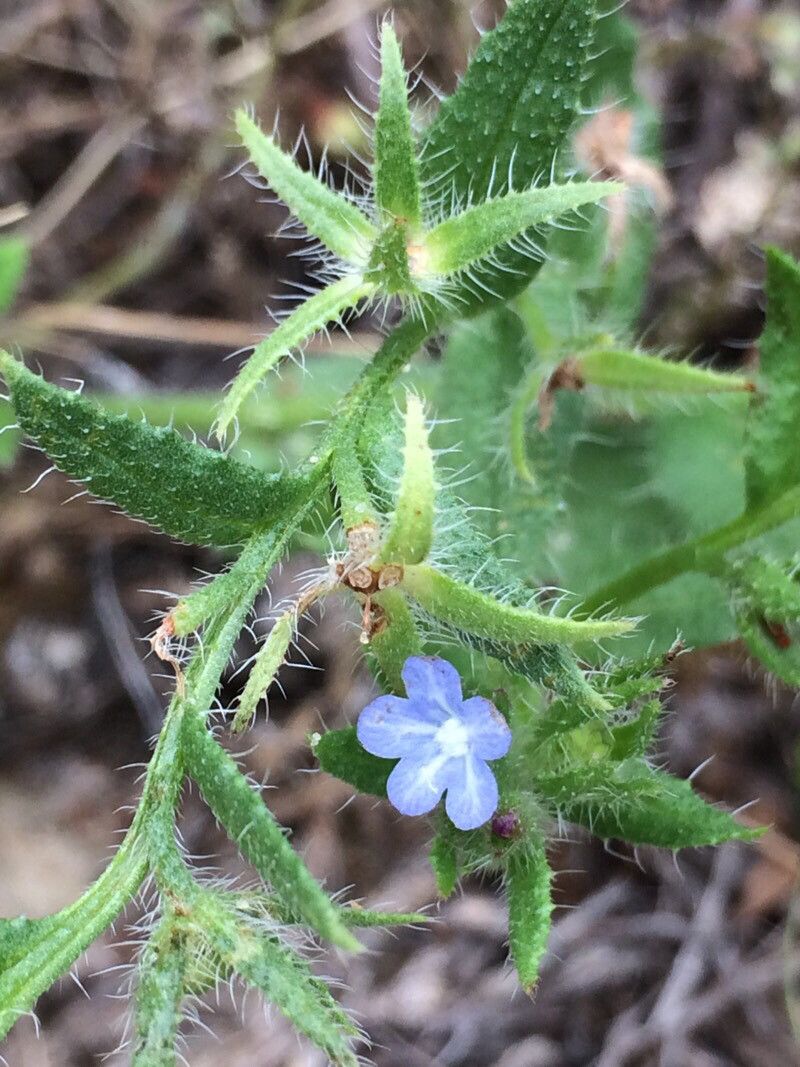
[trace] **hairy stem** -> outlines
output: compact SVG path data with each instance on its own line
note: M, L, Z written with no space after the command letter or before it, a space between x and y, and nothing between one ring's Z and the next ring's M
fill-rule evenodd
M712 575L719 573L725 553L769 532L800 514L800 485L784 493L757 510L745 513L728 523L709 533L669 549L637 566L589 596L582 605L582 612L592 614L606 607L620 605L631 601L685 573L701 571Z

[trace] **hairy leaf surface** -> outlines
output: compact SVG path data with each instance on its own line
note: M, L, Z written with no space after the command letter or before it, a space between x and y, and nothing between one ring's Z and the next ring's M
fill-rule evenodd
M111 502L176 538L198 544L228 545L241 543L278 519L310 490L307 481L287 475L269 476L224 455L188 441L169 428L155 428L119 415L110 415L89 399L51 385L6 354L1 354L0 363L21 427L46 451L60 469L73 478L84 482L93 495Z

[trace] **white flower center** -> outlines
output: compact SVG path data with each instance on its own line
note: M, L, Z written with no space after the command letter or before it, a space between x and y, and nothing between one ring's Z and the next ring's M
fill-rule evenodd
M436 731L435 740L443 757L450 758L464 757L468 752L470 736L467 726L457 718L453 717L445 721Z

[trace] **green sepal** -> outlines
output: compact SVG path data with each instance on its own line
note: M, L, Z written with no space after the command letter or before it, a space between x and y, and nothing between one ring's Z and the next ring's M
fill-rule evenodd
M153 932L143 950L139 962L136 996L136 1014L131 1067L174 1067L176 1060L175 1046L181 1019L181 1007L186 991L186 978L192 952L188 937L188 924L171 914L162 920Z
M284 662L295 632L296 624L296 613L292 610L280 616L275 622L257 655L250 671L246 685L239 699L237 710L232 725L232 732L237 733L246 729L254 716L259 702L264 698L278 671Z
M572 644L620 635L631 631L636 623L626 619L576 621L506 604L427 565L421 564L405 568L403 588L430 615L452 626L481 638L511 645L525 645L556 642Z
M381 758L368 753L361 745L357 737L356 728L352 726L318 735L312 735L311 742L313 752L323 770L349 784L360 793L381 797L385 797L388 778L397 761Z
M647 844L674 849L718 844L730 840L748 840L758 837L764 831L743 826L729 814L706 803L693 790L690 783L652 769L640 759L629 759L619 763L609 763L586 766L558 775L537 777L534 788L556 817L582 825L601 838L617 838L633 844Z
M622 191L624 187L616 182L573 182L538 187L519 192L509 192L503 196L477 204L460 214L441 222L425 235L419 255L420 273L429 272L434 275L448 275L467 268L532 228L550 222L567 213Z
M382 542L379 559L383 563L416 564L426 559L432 545L436 487L433 451L430 446L422 400L412 392L407 397L403 454L403 469L394 512Z
M726 571L726 577L736 599L745 602L761 611L767 618L782 622L793 623L800 621L800 580L798 580L799 562L795 560L780 563L761 556L748 556L734 561Z
M767 669L788 685L797 688L800 684L800 583L797 578L798 561L794 560L782 564L760 556L752 556L734 561L725 573L731 592L731 606L738 630L748 649Z
M377 236L377 229L355 204L331 190L329 186L301 168L266 135L246 111L239 109L235 117L237 131L255 167L275 192L312 235L316 237L333 253L350 263L363 267L367 260L370 248Z
M549 742L587 726L610 739L611 731L605 719L601 718L597 709L587 703L568 699L556 699L532 722L526 741L528 745L537 748Z
M607 672L597 677L597 687L616 706L626 706L639 699L659 693L664 687L666 683L662 673L681 649L679 645L668 651L666 656L662 653L652 653L637 659L622 659L614 663Z
M528 188L550 172L580 107L584 74L593 37L596 9L591 0L515 0L496 28L483 37L456 92L443 102L422 146L421 179L449 205L452 195L463 203L476 203L506 191L510 175L516 188ZM457 293L460 313L469 314L521 292L542 262L523 252L503 252L493 267L485 271L485 287L462 285Z
M300 347L318 332L341 317L348 310L374 295L375 287L358 275L341 278L305 300L263 340L259 342L232 382L223 400L215 423L214 432L218 439L224 440L245 401L281 359Z
M451 896L457 886L461 868L459 858L457 832L450 821L440 813L437 823L437 831L431 843L429 855L429 860L435 877L438 895L445 900Z
M321 1049L337 1067L358 1067L358 1061L351 1047L352 1038L359 1033L352 1021L332 996L325 983L313 974L304 960L287 946L264 924L245 916L220 894L205 892L198 895L192 903L192 916L199 934L206 940L211 951L219 959L222 971L232 972L257 989L289 1019L295 1027Z
M650 750L664 709L660 700L648 700L637 713L623 724L612 727L610 731L612 739L609 755L612 760L622 761L632 757L643 758Z
M231 756L215 741L202 721L195 716L188 716L184 724L183 745L188 772L198 785L207 804L240 850L279 897L323 937L341 947L356 951L361 948L338 917L337 909L309 872L260 796L240 772Z
M786 253L776 248L766 248L767 273L766 282L767 311L766 326L760 342L759 392L755 398L748 426L746 473L748 508L754 509L800 482L800 450L797 446L797 432L800 421L800 264Z
M509 913L509 949L521 984L526 993L531 994L537 985L541 960L546 950L550 931L553 906L551 891L552 874L543 843L528 843L526 848L514 850L508 854L505 882Z
M13 303L28 267L30 255L30 249L24 238L16 236L11 236L0 239L0 314L6 313Z
M718 372L683 361L670 360L635 350L615 348L599 348L576 356L573 364L578 377L583 383L605 388L677 395L708 395L721 392L752 392L754 387L748 379L736 374Z
M383 690L401 694L405 691L402 678L403 667L408 657L422 654L423 644L416 623L405 596L400 590L392 588L380 592L373 597L373 602L384 614L384 626L372 636L368 648L374 660Z
M93 495L112 502L172 536L191 543L222 546L244 543L251 535L275 522L310 491L308 480L286 475L269 476L219 453L187 441L170 428L155 428L119 415L109 415L95 403L75 393L52 386L7 354L0 352L0 368L8 384L17 416L24 431L38 442L60 469L72 478L85 482Z
M384 22L381 33L381 77L375 135L375 163L374 170L376 203L384 214L415 227L421 221L421 198L417 158L408 100L407 77L398 40L391 23Z
M750 606L734 600L733 611L738 631L748 650L765 668L791 688L800 688L800 635L797 620L791 627L776 619L767 617L763 612Z

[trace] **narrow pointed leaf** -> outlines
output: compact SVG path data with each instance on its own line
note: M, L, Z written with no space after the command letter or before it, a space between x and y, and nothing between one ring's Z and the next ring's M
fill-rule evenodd
M285 475L269 476L213 450L191 443L169 428L155 428L120 415L110 415L89 399L51 385L6 354L0 352L0 368L6 380L20 425L68 476L84 482L93 495L113 503L171 535L196 544L230 545L242 543L258 530L266 528L311 491L307 480Z
M767 253L767 275L766 282L767 310L766 325L760 344L759 394L755 399L749 422L747 448L747 494L749 507L755 508L800 482L800 449L798 445L798 426L800 422L800 264L787 254L775 248L768 248Z
M395 218L416 226L421 220L421 200L418 167L408 100L407 78L397 37L391 24L384 21L381 39L381 73L380 92L375 135L375 169L376 201L381 210Z
M323 937L344 948L357 950L359 945L341 922L334 905L309 872L260 796L239 771L234 760L220 746L197 717L187 717L184 738L187 771L196 782L214 815L226 829L244 857L249 860L279 897Z
M421 913L398 913L367 909L357 906L352 906L340 909L340 914L343 922L348 926L356 929L377 927L382 928L398 926L424 925L432 921L432 917Z
M428 438L428 431L422 402L416 395L409 393L407 397L403 454L403 469L394 512L381 548L380 559L386 563L414 564L423 561L430 551L432 542L436 486L433 454Z
M231 728L234 733L243 731L249 724L255 714L258 704L265 695L279 669L284 662L295 631L296 621L294 610L279 616L258 653L252 667L244 690L239 699L239 705Z
M621 192L624 186L614 182L575 182L538 187L521 192L510 192L501 197L479 203L461 214L442 222L426 234L420 258L424 268L436 275L448 275L464 269L515 239L531 228L551 221L571 211Z
M762 832L741 825L728 813L703 801L693 790L690 783L651 769L641 760L632 759L616 764L596 765L554 776L537 777L535 788L555 814L564 819L584 826L600 838L617 838L635 844L649 844L673 849L718 844L730 840L755 838Z
M679 395L708 395L721 392L753 392L754 386L748 379L736 374L716 372L684 361L678 362L634 350L616 349L596 349L575 358L573 366L582 382L607 388Z
M232 383L223 400L215 426L216 437L224 439L231 425L235 421L242 406L256 388L281 359L300 347L318 332L375 292L374 286L364 282L360 276L348 276L331 284L321 291L303 301L292 314L273 330L265 339L258 343Z
M506 888L509 911L509 948L521 984L526 993L532 993L538 980L541 960L546 950L551 926L551 918L554 905L551 896L552 875L543 844L534 848L513 852L509 858L506 873Z
M449 624L483 638L513 645L527 645L540 642L557 642L571 644L619 635L631 631L635 624L629 620L588 620L584 622L544 614L503 603L473 587L460 582L429 566L422 564L405 568L403 587L429 614Z
M359 265L366 264L370 247L377 235L375 227L357 206L311 174L301 169L290 156L277 146L274 142L245 111L240 109L236 113L236 128L253 164L279 197L312 235L316 237L333 253L348 262Z

